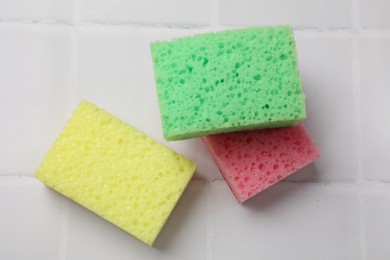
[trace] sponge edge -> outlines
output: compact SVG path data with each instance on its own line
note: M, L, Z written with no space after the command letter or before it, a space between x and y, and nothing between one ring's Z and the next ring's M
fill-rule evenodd
M136 237L147 244L152 245L193 175L196 167L195 163L171 150L89 102L82 101L49 151L35 174L36 177L48 186L92 211Z
M302 89L293 30L287 26L276 26L272 27L258 27L230 30L212 33L201 34L174 39L168 42L155 42L151 44L151 52L153 60L155 78L164 136L167 140L178 140L214 134L266 128L286 127L296 125L306 117L305 98Z

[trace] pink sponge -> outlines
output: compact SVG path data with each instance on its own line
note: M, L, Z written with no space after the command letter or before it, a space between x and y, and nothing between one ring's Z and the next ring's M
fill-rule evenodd
M286 128L279 128L223 134L211 135L202 138L211 153L217 165L237 199L241 203L284 178L310 163L319 157L319 152L303 125L300 123L299 125Z

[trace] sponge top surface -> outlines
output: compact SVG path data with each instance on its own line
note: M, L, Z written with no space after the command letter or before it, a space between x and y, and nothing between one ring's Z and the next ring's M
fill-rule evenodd
M138 238L149 245L153 243L191 178L196 167L194 163L182 156L171 150L89 102L83 100L53 145L36 172L35 176L50 187L87 208Z
M242 202L246 200L310 163L319 157L319 152L302 123L297 126L282 128L266 129L233 133L213 135L205 137L203 139L225 179L239 202Z
M294 125L306 117L304 100L298 68L295 44L292 29L286 26L239 29L214 33L210 33L175 39L169 42L157 42L150 44L154 66L156 84L164 135L167 140L176 140L212 134L260 128L276 127Z

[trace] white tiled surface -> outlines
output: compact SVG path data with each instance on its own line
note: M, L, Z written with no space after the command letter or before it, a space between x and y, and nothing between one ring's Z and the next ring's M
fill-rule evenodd
M0 175L17 174L32 175L50 146L64 125L69 97L69 69L70 53L69 28L56 28L49 26L26 25L0 23L0 117L1 121L0 134Z
M388 243L390 239L390 172L387 168L390 125L390 39L389 0L297 0L252 0L150 1L98 0L50 1L0 0L0 259L288 259L390 259ZM167 143L162 137L149 48L151 41L239 26L266 25L288 23L295 27L300 67L307 104L308 118L305 123L322 153L321 159L242 205L237 203L199 139ZM160 141L198 162L199 166L194 178L153 247L148 247L99 217L50 190L32 177L43 156L81 98L87 98Z
M240 25L244 26L253 25L262 25L289 24L300 27L326 27L330 26L335 27L351 27L352 21L352 0L299 0L292 1L286 0L243 0L239 1L233 0L219 0L220 4L219 9L219 15L221 24L228 25Z
M11 0L13 1L2 0L0 3L0 20L16 21L35 22L42 21L50 23L57 22L59 21L68 23L72 20L74 7L74 1L64 0L37 0L33 1L27 0Z
M211 19L211 0L188 0L184 1L180 0L160 0L138 1L116 0L83 0L81 7L81 19L86 22L103 23L112 23L129 22L139 24L161 24L184 25L202 25L209 24Z
M358 172L357 149L357 139L355 128L353 74L353 59L352 40L350 36L330 35L325 35L321 33L296 32L296 37L302 82L305 91L308 117L305 124L318 145L322 156L319 160L314 162L309 172L305 169L303 174L290 176L290 180L331 181L352 181L356 179Z
M390 9L390 1L386 0L360 0L361 5L360 8L361 20L362 26L367 28L372 27L390 27L390 17L389 13Z
M361 77L361 96L362 136L363 160L363 173L365 178L386 181L390 181L390 169L387 168L389 158L390 136L390 104L389 100L390 96L390 35L383 36L379 35L365 35L361 40L360 45L361 53L360 57Z
M260 198L248 201L244 206L237 205L236 201L225 199L232 194L224 182L217 182L213 187L213 197L212 206L215 210L212 218L213 236L212 246L214 249L212 253L213 259L253 259L255 255L257 259L321 259L325 260L332 259L361 259L359 249L360 244L359 235L358 203L357 197L354 192L342 189L328 188L322 185L314 185L287 183L282 183L276 187L265 191Z
M0 222L0 258L9 260L30 259L58 259L60 250L61 240L61 217L63 204L65 199L54 191L50 190L37 180L29 177L0 177L0 203L1 207Z
M366 222L367 251L368 259L385 260L389 258L390 253L390 249L388 245L388 241L390 241L390 229L386 226L384 226L384 223L388 222L390 215L390 197L388 193L381 192L375 191L367 194L364 203L364 210Z

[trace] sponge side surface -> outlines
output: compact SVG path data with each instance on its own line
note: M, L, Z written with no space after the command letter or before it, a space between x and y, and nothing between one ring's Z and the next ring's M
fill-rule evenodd
M150 44L154 66L156 84L164 135L167 140L176 140L212 134L245 130L295 125L306 117L305 100L301 85L294 38L292 28L285 26L239 29L214 33L210 33L175 39L169 42L157 42Z
M80 204L133 235L147 244L152 245L195 171L195 164L186 158L169 149L89 102L82 101L46 156L35 174L36 178L55 190Z
M253 196L307 165L319 157L319 152L303 125L301 122L298 126L283 128L265 129L261 130L206 136L203 139L221 172L239 202L243 202Z

